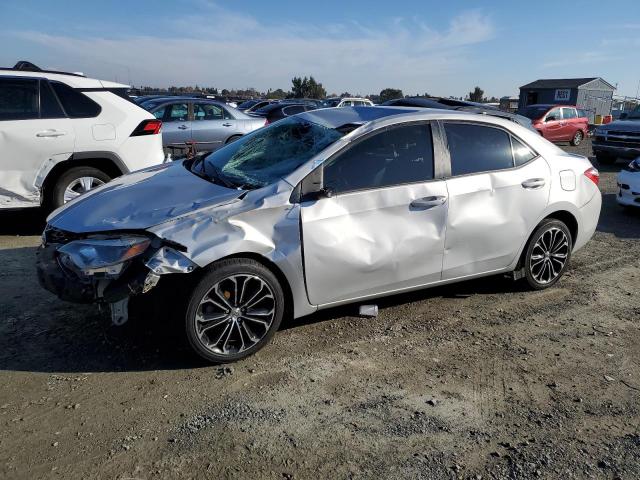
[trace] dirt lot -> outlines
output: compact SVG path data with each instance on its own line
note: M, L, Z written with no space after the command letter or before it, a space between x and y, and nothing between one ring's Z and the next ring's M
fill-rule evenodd
M640 214L621 211L614 202L615 168L603 167L601 184L604 204L598 231L588 246L574 256L571 270L556 287L542 292L528 292L505 278L490 278L393 298L382 301L380 315L373 319L357 318L352 306L286 324L273 343L253 357L228 367L202 366L176 341L172 329L151 316L119 328L110 326L107 318L91 307L63 303L38 287L34 272L34 254L42 224L37 213L3 214L0 220L0 478L6 478L494 478L640 478Z

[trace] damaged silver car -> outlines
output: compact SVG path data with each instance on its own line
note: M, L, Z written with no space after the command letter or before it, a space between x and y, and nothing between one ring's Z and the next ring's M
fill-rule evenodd
M586 244L595 231L601 206L597 172L585 157L568 154L527 129L503 119L469 113L393 107L348 108L315 110L291 117L254 132L209 155L149 168L117 179L65 205L50 216L37 257L40 283L64 300L110 304L114 323L126 322L128 300L178 278L185 287L185 305L181 313L187 339L196 353L213 362L235 361L259 350L273 336L285 315L300 317L327 307L504 272L538 290L555 284L566 270L572 253Z

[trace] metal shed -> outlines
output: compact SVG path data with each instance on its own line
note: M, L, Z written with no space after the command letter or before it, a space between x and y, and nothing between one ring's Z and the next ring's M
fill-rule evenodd
M595 115L609 115L611 111L613 94L615 87L598 76L587 78L559 79L540 79L520 87L519 111L532 104L565 104L574 105L588 112L590 123L594 122Z

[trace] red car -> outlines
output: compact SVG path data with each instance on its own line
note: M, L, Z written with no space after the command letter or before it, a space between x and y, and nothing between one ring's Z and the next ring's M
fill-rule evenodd
M533 127L545 138L554 142L562 142L567 141L575 146L579 145L586 136L588 131L589 119L584 111L574 106L564 105L537 104L528 106L520 113L532 120Z

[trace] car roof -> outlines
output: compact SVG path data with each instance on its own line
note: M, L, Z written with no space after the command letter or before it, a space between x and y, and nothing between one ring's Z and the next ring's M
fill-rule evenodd
M324 125L330 128L337 128L349 124L360 125L393 115L398 115L423 111L426 109L399 107L342 107L338 108L328 108L312 110L298 115L312 122Z

